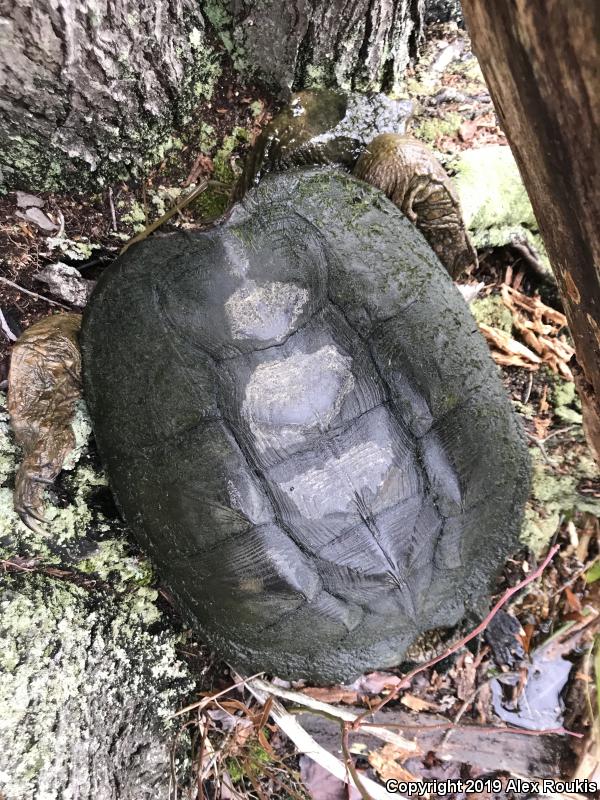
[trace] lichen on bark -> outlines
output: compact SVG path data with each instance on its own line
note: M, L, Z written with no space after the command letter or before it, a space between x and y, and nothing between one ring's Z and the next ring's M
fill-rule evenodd
M195 684L176 650L182 636L168 625L157 606L153 572L147 560L131 545L123 525L111 511L106 480L89 447L90 430L84 403L80 404L73 424L77 446L46 510L50 520L46 536L28 530L12 510L12 489L18 453L10 434L4 394L0 393L0 557L4 568L0 574L0 796L25 800L53 800L70 796L85 800L165 800L169 797L170 751L174 731L167 719L184 701Z
M275 0L253 0L243 3L238 0L204 0L204 10L232 56L237 69L285 92L292 89L326 87L360 90L393 90L398 84L411 57L415 55L421 32L424 0L365 0L352 4L339 0L325 3L318 0L296 0L283 4Z
M197 103L210 97L219 68L218 56L207 40L204 17L196 0L167 0L159 4L141 4L128 0L82 0L76 3L31 2L19 0L13 4L2 3L0 34L0 82L4 85L0 98L0 189L25 188L36 190L82 189L130 174L157 160L157 153L169 140L169 133L186 119Z

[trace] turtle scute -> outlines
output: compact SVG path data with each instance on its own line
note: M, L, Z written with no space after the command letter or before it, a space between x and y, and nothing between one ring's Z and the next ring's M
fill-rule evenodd
M103 275L83 318L82 341L84 382L97 439L119 506L183 608L215 648L239 668L322 682L346 679L368 669L396 665L412 642L430 628L455 625L466 611L478 608L517 537L527 490L528 461L521 432L486 347L463 300L428 244L395 206L371 186L329 169L298 169L264 178L217 228L147 241L133 247Z

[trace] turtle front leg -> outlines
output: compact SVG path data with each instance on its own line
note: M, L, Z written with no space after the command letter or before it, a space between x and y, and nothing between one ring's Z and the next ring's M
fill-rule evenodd
M23 458L16 475L13 507L25 525L38 532L43 532L38 523L46 523L43 513L45 487L54 482L75 442L71 425L77 399L81 398L81 359L78 342L81 317L76 314L59 314L44 318L26 330L13 347L9 376L8 409L16 442L23 450Z

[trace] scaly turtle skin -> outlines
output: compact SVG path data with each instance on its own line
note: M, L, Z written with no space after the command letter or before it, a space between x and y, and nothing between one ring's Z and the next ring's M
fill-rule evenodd
M364 96L350 95L328 90L301 91L293 96L290 104L274 117L262 132L246 162L245 168L234 193L234 198L239 199L266 174L285 171L295 166L332 165L351 171L357 177L381 189L422 233L452 277L456 278L469 268L477 266L477 256L464 224L458 196L450 178L428 147L405 133L406 123L412 111L411 105L405 101L393 101L381 95Z
M375 138L361 155L353 171L357 177L382 190L421 231L452 277L457 278L464 270L477 265L477 256L464 225L458 196L451 180L441 165L425 145L413 138L394 134L383 134Z
M300 166L319 165L333 165L351 171L364 149L375 136L386 133L403 134L413 110L412 102L404 100L393 100L382 94L349 94L332 90L305 90L294 94L288 104L263 129L246 161L243 172L234 192L234 199L239 200L267 174Z
M85 313L81 336L85 389L99 449L124 518L159 566L164 580L211 644L237 667L323 682L347 679L367 669L395 665L420 632L454 624L489 593L489 583L515 545L528 486L528 458L522 435L485 344L463 300L426 242L400 211L377 190L335 171L308 169L269 176L236 207L226 222L208 231L178 234L137 244L104 273Z
M23 457L16 476L14 495L15 509L21 518L30 528L40 531L38 523L47 521L42 517L44 488L52 484L58 475L65 459L74 446L74 437L71 425L75 404L81 393L81 359L78 341L81 319L80 314L60 314L44 318L25 331L13 347L10 364L8 407L16 442L23 449Z

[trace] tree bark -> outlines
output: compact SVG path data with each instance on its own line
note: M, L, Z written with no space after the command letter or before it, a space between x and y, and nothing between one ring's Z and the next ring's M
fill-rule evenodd
M343 0L289 0L283 4L280 0L206 0L204 8L233 56L236 67L286 94L291 90L314 86L327 86L358 90L391 89L400 81L410 57L416 56L416 48L421 35L425 0L357 0L351 4Z
M180 720L169 725L168 716L188 703L189 693L197 688L196 680L180 657L181 635L162 614L157 604L158 592L148 584L152 575L150 564L133 550L110 498L106 481L88 438L92 429L81 405L72 423L77 445L57 485L49 491L60 506L48 501L43 512L50 521L42 532L23 527L12 507L18 452L8 424L5 395L0 390L0 798L26 800L73 798L80 800L168 800L174 796L170 788L172 751ZM182 730L177 761L180 779L189 780L184 758L189 741Z
M217 67L213 51L206 41L203 18L198 0L164 0L160 3L132 0L0 0L0 189L21 188L33 190L78 188L125 176L142 163L159 159L157 151L171 132L201 100L210 96Z
M526 185L556 277L575 345L580 370L578 384L583 406L586 431L597 456L600 452L600 226L600 79L600 3L592 0L463 0L463 10L476 54Z

